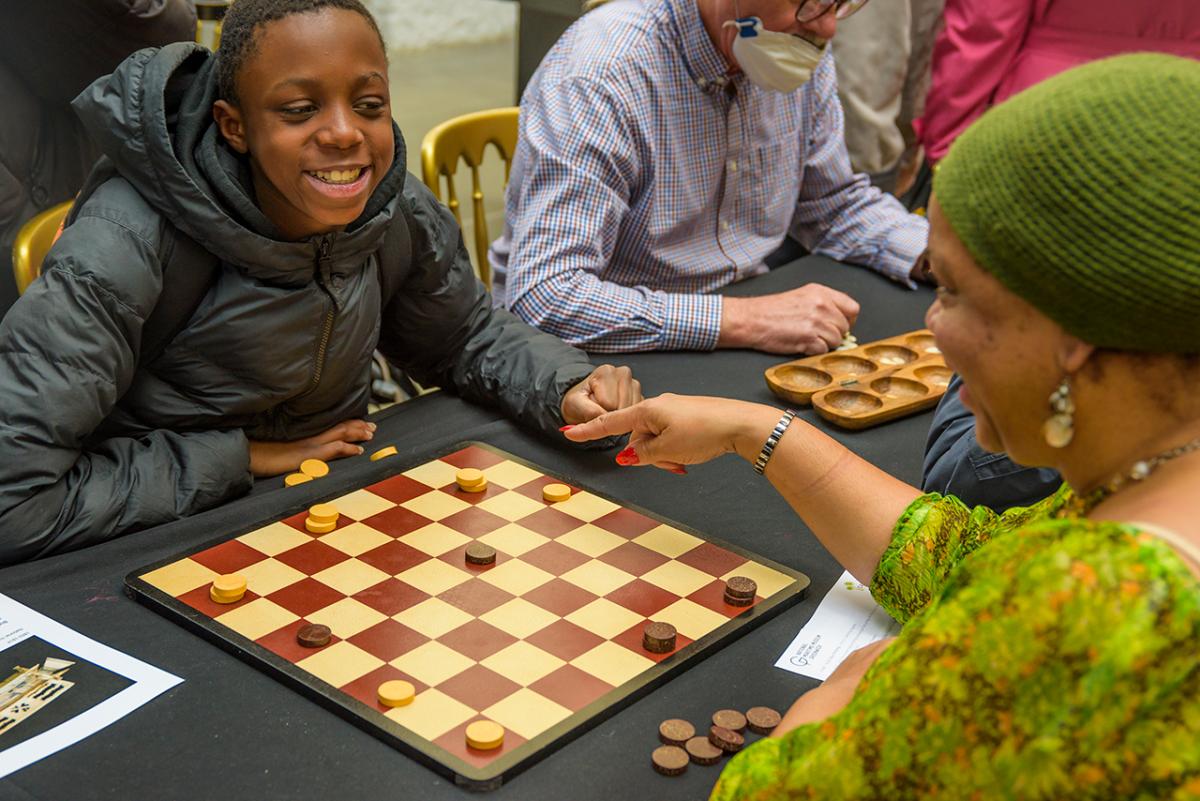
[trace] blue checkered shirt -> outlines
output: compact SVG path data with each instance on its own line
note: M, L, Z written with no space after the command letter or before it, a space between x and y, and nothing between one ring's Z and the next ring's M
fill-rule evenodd
M789 234L812 252L871 267L903 283L927 239L927 223L853 173L846 152L833 61L827 54L809 83L790 95L759 89L741 75L726 79L727 66L705 30L694 0L614 0L577 20L547 55L522 96L520 138L507 191L505 232L490 248L497 301L533 325L593 352L715 348L719 333L723 299L712 291L766 271L763 261Z

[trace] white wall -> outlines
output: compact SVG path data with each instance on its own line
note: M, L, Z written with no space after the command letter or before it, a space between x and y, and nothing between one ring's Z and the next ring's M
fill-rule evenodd
M511 37L515 34L518 4L509 0L364 0L365 5L373 12L391 51L408 50L443 45L476 43Z

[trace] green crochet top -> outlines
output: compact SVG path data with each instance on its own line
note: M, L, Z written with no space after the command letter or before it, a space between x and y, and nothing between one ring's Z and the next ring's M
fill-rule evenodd
M824 721L801 726L781 738L767 738L745 749L726 766L712 795L713 801L799 799L954 799L1200 799L1200 582L1168 544L1129 525L1056 517L1078 503L1066 486L1044 502L998 515L987 508L968 508L955 498L930 494L915 500L900 519L870 587L875 599L904 625L901 634L866 673L848 707Z

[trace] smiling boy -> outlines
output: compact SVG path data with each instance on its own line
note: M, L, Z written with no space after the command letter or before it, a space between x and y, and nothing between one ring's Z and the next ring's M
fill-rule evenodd
M237 0L226 18L219 57L187 43L138 52L75 100L75 109L108 158L112 175L86 196L44 265L43 275L0 324L0 565L82 546L209 508L246 491L254 478L292 470L305 458L329 459L361 453L375 426L365 421L372 354L376 347L423 382L439 384L473 400L489 403L528 426L545 432L639 400L641 390L626 368L593 368L582 353L493 308L473 272L453 218L420 183L405 174L404 142L390 117L386 49L372 17L357 0ZM179 274L205 265L179 256L190 250L212 263L212 278L194 312L161 349L145 347L146 322Z

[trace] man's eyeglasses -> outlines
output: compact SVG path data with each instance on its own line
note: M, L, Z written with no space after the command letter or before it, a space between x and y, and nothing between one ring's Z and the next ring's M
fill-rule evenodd
M802 24L811 22L823 16L833 8L837 19L844 19L852 15L864 6L868 0L802 0L796 12L796 21Z

